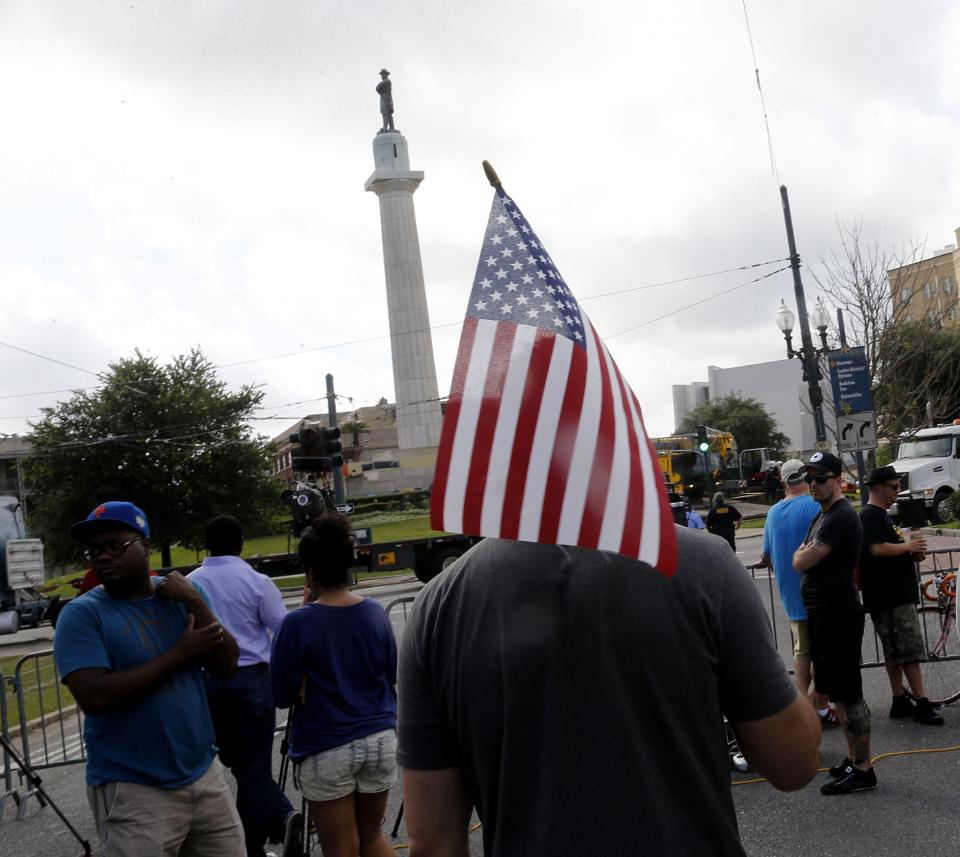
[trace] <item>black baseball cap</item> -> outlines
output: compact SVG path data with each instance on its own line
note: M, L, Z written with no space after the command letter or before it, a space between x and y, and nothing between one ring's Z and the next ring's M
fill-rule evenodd
M814 470L836 476L840 476L842 471L842 462L838 457L829 452L824 452L818 451L812 455L802 470L806 471Z

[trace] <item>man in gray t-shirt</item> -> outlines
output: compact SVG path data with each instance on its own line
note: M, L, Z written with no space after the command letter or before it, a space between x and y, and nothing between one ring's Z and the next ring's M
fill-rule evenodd
M614 554L570 547L486 539L421 591L402 640L399 679L399 760L404 769L404 792L411 857L421 853L457 855L465 853L466 822L474 805L483 823L485 855L684 854L743 855L729 785L728 761L721 726L724 713L731 721L747 760L781 790L802 788L816 773L820 728L812 708L798 696L771 639L768 623L750 577L721 539L677 528L680 567L670 580L645 565Z

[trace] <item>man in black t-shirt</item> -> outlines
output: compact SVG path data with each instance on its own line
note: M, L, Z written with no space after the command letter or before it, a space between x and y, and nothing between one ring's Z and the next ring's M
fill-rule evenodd
M779 789L801 788L815 775L820 728L813 708L795 690L776 651L757 591L741 564L718 541L677 526L679 565L671 580L641 562L598 550L486 538L421 590L404 631L398 686L399 760L404 769L404 795L410 854L465 855L472 806L482 821L485 857L508 855L686 855L743 856L730 789L728 756L717 729L726 714L749 764Z
M890 718L912 717L916 722L926 725L942 725L945 719L935 711L925 695L919 661L927 656L915 606L919 595L914 561L925 554L926 544L921 532L913 532L907 542L894 526L886 510L896 501L900 486L899 475L891 464L871 471L866 480L870 490L869 502L860 513L863 536L860 570L864 607L870 614L883 646L886 669L893 696ZM917 705L906 695L903 683L905 676Z
M793 567L802 572L801 594L808 617L811 656L816 691L826 694L837 710L848 745L848 757L829 771L834 780L820 788L823 795L837 795L877 788L876 775L870 763L870 711L863 697L860 669L860 656L864 622L864 615L855 583L855 571L860 554L861 526L855 510L843 496L840 482L841 460L829 452L815 452L804 469L805 478L811 489L811 496L820 504L821 510L813 521L803 542L794 554Z
M706 519L706 526L708 531L724 538L736 552L735 531L740 528L742 515L733 505L727 502L722 492L718 492L713 495L711 508Z

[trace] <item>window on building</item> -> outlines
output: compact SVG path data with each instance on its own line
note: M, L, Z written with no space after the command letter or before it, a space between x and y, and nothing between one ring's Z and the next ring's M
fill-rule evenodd
M952 275L945 275L941 281L941 285L944 295L952 295L956 293L956 278Z
M923 295L925 299L930 300L933 294L934 287L932 281L926 281L923 286Z

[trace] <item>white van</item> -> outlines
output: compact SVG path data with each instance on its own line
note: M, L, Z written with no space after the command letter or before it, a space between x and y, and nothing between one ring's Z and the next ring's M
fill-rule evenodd
M901 488L898 499L923 499L930 523L939 523L946 520L947 514L943 504L947 497L960 487L960 419L952 423L919 430L900 441L896 460L891 463L901 477ZM891 509L892 514L896 514L896 509Z

